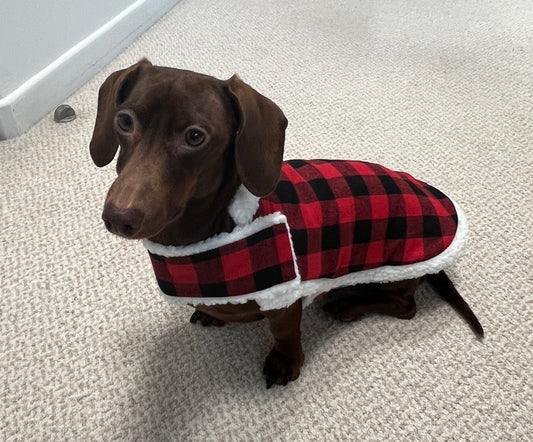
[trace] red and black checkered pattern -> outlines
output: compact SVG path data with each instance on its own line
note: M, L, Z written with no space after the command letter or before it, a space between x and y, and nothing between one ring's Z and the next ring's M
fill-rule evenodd
M286 216L290 231L285 223L270 225L251 235L226 245L188 256L166 257L149 253L161 291L172 297L219 298L251 294L297 278L296 264L302 281L323 278L336 278L351 273L386 266L398 266L422 262L438 255L450 245L456 233L458 218L453 202L438 190L402 172L395 172L375 164L349 161L294 160L283 163L279 185L272 194L260 199L255 220L279 212Z
M450 244L456 234L458 219L453 202L435 188L415 179L407 173L395 172L376 164L351 161L293 160L284 163L279 184L274 192L260 201L259 216L278 211L286 215L290 228L301 279L335 278L354 272L390 265L396 266L424 261L442 253Z
M167 295L176 297L228 297L244 295L266 289L284 282L293 280L297 277L287 225L283 223L270 226L236 242L203 252L181 257L163 257L149 252L156 277L161 290Z

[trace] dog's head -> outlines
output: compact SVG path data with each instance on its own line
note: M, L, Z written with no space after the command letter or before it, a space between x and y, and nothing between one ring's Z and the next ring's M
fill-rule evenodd
M116 167L118 175L108 192L103 215L107 228L114 233L136 239L154 237L181 217L197 202L216 198L226 185L233 193L240 182L255 195L262 196L271 192L279 179L287 120L277 106L235 76L226 81L188 71L154 66L148 60L144 59L133 66L113 73L105 81L99 90L97 117L90 147L91 157L97 166L104 166L111 162L120 146Z

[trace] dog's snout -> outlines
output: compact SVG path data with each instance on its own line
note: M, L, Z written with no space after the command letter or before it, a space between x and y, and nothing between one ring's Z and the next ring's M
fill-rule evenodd
M122 209L117 207L111 203L107 203L104 208L102 218L106 227L110 232L127 237L132 237L138 232L141 226L144 216L140 210L133 208Z

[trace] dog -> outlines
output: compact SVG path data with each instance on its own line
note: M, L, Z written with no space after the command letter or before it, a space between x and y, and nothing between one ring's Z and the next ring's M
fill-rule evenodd
M108 231L129 239L141 239L147 248L162 293L172 302L194 306L191 322L222 327L227 322L246 322L267 319L275 342L263 365L267 388L298 379L304 359L300 329L302 308L320 294L329 293L323 308L336 319L352 322L372 312L410 320L416 313L414 294L420 282L426 278L468 323L479 338L483 337L483 327L441 268L453 262L466 240L466 224L460 207L436 189L403 173L390 171L382 166L354 161L300 160L282 161L287 120L278 106L234 75L226 81L185 70L154 66L146 59L109 75L99 90L97 115L89 153L99 168L112 162L120 146L116 164L117 176L106 196L102 217Z

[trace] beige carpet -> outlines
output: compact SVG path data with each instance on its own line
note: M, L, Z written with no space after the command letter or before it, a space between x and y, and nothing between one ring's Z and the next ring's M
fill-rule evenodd
M533 295L533 3L529 1L383 1L185 0L68 101L79 115L71 124L54 124L50 115L20 139L0 143L1 246L0 351L0 439L8 441L165 440L397 441L404 440L533 441L532 363ZM375 315L353 325L331 321L316 304L305 311L302 327L306 362L300 379L286 387L267 390L260 368L272 342L265 322L208 329L189 324L190 310L169 306L159 297L146 252L140 243L123 240L108 234L99 218L106 190L114 178L114 168L96 169L88 155L98 87L109 73L136 61L146 55L155 63L186 68L228 79L234 72L278 103L289 119L285 157L323 157L363 159L408 172L442 189L462 204L470 223L471 235L465 254L449 272L485 327L486 339L480 343L457 315L426 286L419 291L419 314L409 322Z

